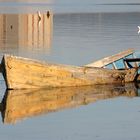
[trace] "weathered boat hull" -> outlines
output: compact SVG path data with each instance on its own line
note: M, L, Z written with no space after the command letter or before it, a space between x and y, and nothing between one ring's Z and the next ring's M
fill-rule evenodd
M125 76L125 83L137 81L137 75L138 77L137 68L133 68L124 70L122 71L125 71L126 75Z
M3 74L5 81L6 81L7 89L19 89L36 88L40 88L59 87L80 86L86 85L107 84L117 84L117 83L121 84L125 82L125 79L126 71L112 70L110 70L102 68L80 67L54 64L45 63L30 59L13 56L8 55L4 55L4 56L1 63L1 70Z

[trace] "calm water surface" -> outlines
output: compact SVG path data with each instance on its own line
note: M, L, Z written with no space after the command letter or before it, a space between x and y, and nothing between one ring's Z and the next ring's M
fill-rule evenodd
M137 32L138 32L137 26L139 25L140 21L140 13L81 13L53 14L53 13L46 23L37 29L32 26L34 20L32 20L31 16L38 16L34 13L32 14L1 14L1 17L6 17L7 21L2 23L5 23L5 28L1 28L1 36L0 41L1 47L0 49L2 58L3 53L11 53L16 55L23 56L36 59L50 61L58 63L62 63L76 65L83 65L90 62L115 53L131 48L133 48L137 51L139 51L140 37ZM27 17L33 21L27 25ZM36 33L35 29L41 33ZM13 23L12 19L16 19ZM48 29L43 29L48 26ZM26 22L22 22L23 19ZM45 24L48 23L49 25Z
M91 0L83 1L85 0L70 1L66 0L32 1L13 1L9 2L0 0L0 60L5 53L57 63L76 65L82 65L130 48L140 51L140 37L137 32L138 32L137 26L140 25L140 4L138 0L132 1L131 0L115 1L106 0L101 2ZM140 108L139 89L134 86L136 85L128 85L125 87L102 87L104 86L97 87L75 88L55 90L25 91L16 91L10 92L5 90L5 84L1 75L0 80L1 116L0 129L0 138L4 140L39 140L37 139L43 140L47 139L52 140L89 140L93 139L102 140L119 140L139 140L140 138L139 128L140 124ZM41 11L43 22L36 23L37 10ZM49 19L46 19L46 11L51 9L51 14ZM27 20L31 22L26 22Z

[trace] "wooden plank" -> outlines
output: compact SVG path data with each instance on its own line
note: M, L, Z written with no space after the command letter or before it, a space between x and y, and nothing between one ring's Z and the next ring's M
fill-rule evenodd
M139 62L137 62L139 61L135 62L135 67L139 67ZM133 58L136 58L136 56L133 52Z
M114 62L115 61L116 61L125 57L129 55L134 53L134 50L132 49L128 49L128 50L121 52L115 55L110 56L102 59L86 65L84 66L91 67L104 67L104 66Z
M112 64L114 69L117 69L117 67L115 63L113 62Z
M129 62L136 62L140 61L140 58L127 58L125 59L124 60L124 61Z
M135 67L136 68L140 67L139 66L138 62L140 62L140 58L126 58L128 59L124 59L124 63L126 63L129 68Z

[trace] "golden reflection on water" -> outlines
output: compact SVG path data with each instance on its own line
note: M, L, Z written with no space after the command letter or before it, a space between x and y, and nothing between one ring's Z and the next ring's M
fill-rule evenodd
M70 108L88 104L99 100L117 97L120 96L134 97L138 95L138 89L133 85L126 86L122 87L118 87L111 85L102 85L104 86L80 87L59 88L48 89L32 90L12 90L6 91L5 95L1 104L1 112L4 124L5 123L16 123L16 122L25 118L34 116L42 114L45 114L61 110L62 109Z
M13 46L14 47L46 47L49 51L49 49L51 46L52 37L53 27L53 15L51 12L47 11L46 13L42 13L38 12L34 14L0 14L0 46L4 48Z

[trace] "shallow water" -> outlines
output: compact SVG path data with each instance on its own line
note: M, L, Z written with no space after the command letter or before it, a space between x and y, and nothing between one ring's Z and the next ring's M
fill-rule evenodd
M54 89L44 90L13 90L6 92L4 97L1 103L2 111L2 119L0 127L1 133L1 138L6 140L11 139L38 139L49 139L53 140L55 139L59 140L66 139L70 140L71 139L78 140L84 139L88 140L93 139L126 139L137 139L140 137L138 129L140 120L140 112L139 107L140 103L138 90L133 83L124 87L108 86L84 87Z
M103 1L83 0L57 0L35 1L31 0L27 2L21 0L16 2L12 1L1 1L0 2L0 60L5 53L46 61L75 65L83 65L109 55L131 48L139 51L140 38L137 26L140 25L140 4L138 0L124 0L115 2L108 0ZM0 138L4 140L16 140L20 139L27 140L45 139L54 140L89 140L93 139L106 140L110 139L123 140L138 140L140 137L139 131L140 119L140 107L139 90L133 85L127 85L127 87L102 87L102 86L94 88L89 87L65 89L46 91L27 91L27 93L23 93L23 91L15 91L17 92L7 94L4 81L1 74L0 81L0 94L2 111L2 118L0 124ZM41 15L43 15L44 13L43 24L36 22L37 10L41 11ZM45 20L46 12L46 11L51 10L51 14L50 19ZM30 22L27 22L27 17Z
M5 22L5 29L1 27L1 34L0 43L1 47L0 49L2 58L3 53L11 53L17 55L36 59L49 61L57 63L62 63L76 65L83 65L106 56L111 55L130 48L133 48L137 51L139 51L140 37L138 33L138 26L140 22L140 13L79 13L55 14L51 13L50 19L46 20L46 25L44 24L39 27L39 25L32 25L36 20L32 20L32 16L36 17L38 15L35 13L32 14L1 14L1 18L2 17L6 16L7 22ZM27 24L27 21L23 18L27 18L31 20L31 23ZM11 22L14 17L15 22ZM21 22L24 20L26 22ZM49 29L48 31L47 26Z

